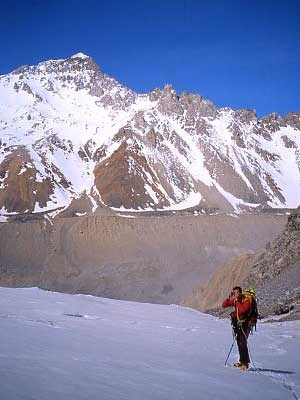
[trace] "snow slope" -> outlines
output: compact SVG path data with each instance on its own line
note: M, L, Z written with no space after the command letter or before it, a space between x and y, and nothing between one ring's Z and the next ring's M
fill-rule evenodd
M229 322L185 308L173 305L165 306L120 301L81 295L69 295L42 291L36 288L18 289L0 288L1 299L0 312L1 321L0 338L0 398L4 400L28 399L35 400L77 400L90 399L113 400L226 399L230 398L275 400L300 399L300 373L299 358L300 336L300 321L266 324L259 324L257 332L250 339L251 356L258 370L250 372L243 372L223 365L232 341ZM230 360L234 361L237 356L235 349Z

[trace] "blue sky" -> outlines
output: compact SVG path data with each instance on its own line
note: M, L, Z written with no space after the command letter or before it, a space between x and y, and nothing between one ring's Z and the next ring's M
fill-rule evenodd
M103 71L137 92L146 92L170 82L178 93L184 91L198 93L214 102L218 106L255 109L259 117L274 112L284 115L291 111L300 111L300 1L196 0L107 0L103 1L83 0L29 0L23 1L12 0L1 3L0 44L0 74L6 73L21 65L30 65L47 59L64 58L80 51L93 57Z

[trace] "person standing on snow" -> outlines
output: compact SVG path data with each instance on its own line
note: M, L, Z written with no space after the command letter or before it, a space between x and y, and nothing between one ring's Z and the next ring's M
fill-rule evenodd
M248 349L247 342L250 331L248 320L248 316L251 310L251 304L249 300L243 295L241 287L237 286L233 288L233 289L228 298L223 301L222 306L224 308L231 307L235 308L231 315L232 326L233 330L236 340L240 357L239 361L233 365L243 370L247 370L250 362Z

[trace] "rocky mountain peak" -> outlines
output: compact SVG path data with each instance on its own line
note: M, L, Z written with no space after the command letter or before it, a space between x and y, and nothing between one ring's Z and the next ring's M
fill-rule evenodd
M75 54L70 57L71 58L75 58L86 59L91 57L81 52L79 52Z
M32 74L52 74L61 75L77 71L84 72L84 70L90 71L94 71L99 72L100 68L91 57L85 56L82 52L68 58L64 59L42 61L36 65L30 66L26 65L18 68L11 73L17 75L21 75L21 79L23 74L27 75Z
M3 100L0 109L0 129L1 133L0 156L0 206L4 213L43 209L47 211L57 206L66 207L72 199L80 197L84 191L88 196L96 187L100 195L110 199L107 205L151 210L166 207L194 207L239 212L261 208L292 207L299 205L300 179L299 153L300 149L300 119L298 113L290 113L284 119L274 114L258 120L254 110L233 110L229 108L218 108L210 101L197 94L183 92L179 96L170 84L161 89L156 89L148 94L137 94L103 72L92 58L81 52L63 60L49 60L34 66L26 66L0 77L0 95ZM26 149L28 159L23 168L34 165L40 183L45 186L43 200L34 196L27 196L32 203L28 208L28 201L17 206L7 205L12 195L6 194L16 186L9 171L13 164L11 159L19 154L11 149ZM113 182L122 182L123 178L129 186L115 202ZM35 179L33 174L31 180L26 180L22 183L36 191L29 183ZM133 201L124 199L135 192ZM99 178L99 172L106 177L106 182ZM110 196L106 195L105 188L109 188ZM128 140L136 145L129 146Z
M296 113L295 112L293 113L288 113L283 119L283 123L284 121L285 126L288 125L296 129L300 129L300 112Z
M257 122L257 119L256 110L248 109L240 109L242 110L238 110L234 111L234 117L241 121L241 122L249 124L252 121Z

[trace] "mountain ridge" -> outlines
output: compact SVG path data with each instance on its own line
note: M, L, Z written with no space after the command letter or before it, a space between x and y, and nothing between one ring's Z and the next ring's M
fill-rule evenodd
M92 204L92 213L103 206L118 210L145 211L187 208L193 208L201 212L213 209L217 212L249 212L267 208L294 208L299 205L300 179L300 113L291 113L283 117L273 113L259 120L253 110L233 110L229 108L218 108L210 101L197 94L182 93L178 95L170 84L161 89L155 89L147 94L138 94L102 72L93 59L80 52L66 59L45 61L33 66L23 66L6 75L0 76L0 92L3 102L0 106L0 208L3 221L15 214L47 212L50 217L53 210L66 210L74 200L86 195Z

